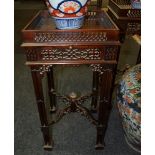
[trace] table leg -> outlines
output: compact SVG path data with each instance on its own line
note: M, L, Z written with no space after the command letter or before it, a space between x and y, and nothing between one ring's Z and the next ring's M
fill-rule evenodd
M95 71L93 71L93 91L92 89L93 94L91 104L91 110L92 112L96 112L97 110L98 96L98 92L99 78L99 72Z
M56 95L51 92L51 90L54 90L54 81L53 72L53 68L52 66L49 70L49 72L47 72L48 87L48 91L50 99L50 112L55 112L56 110Z
M100 98L99 102L98 117L97 134L96 146L94 147L97 149L103 149L105 145L104 141L105 133L107 128L108 120L111 108L111 100L112 90L113 76L112 71L108 70L101 74L100 77Z
M121 31L120 34L119 39L121 43L124 43L126 34L125 32Z
M44 144L44 149L47 150L52 150L53 146L53 142L50 136L48 122L47 117L46 110L44 102L44 99L42 85L42 81L40 73L37 71L33 71L33 70L31 71L33 82L36 98L38 109L40 119L41 123L41 127L43 135L45 146Z

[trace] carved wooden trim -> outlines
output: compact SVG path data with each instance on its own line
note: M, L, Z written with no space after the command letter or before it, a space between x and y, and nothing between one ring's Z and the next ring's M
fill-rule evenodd
M51 48L53 49L48 49L42 50L40 54L43 61L44 60L76 60L80 59L87 60L100 60L101 58L101 50L98 48L82 48L84 49L78 48L64 48L66 49L62 48Z
M91 123L97 126L97 121L91 114L89 110L81 105L77 104L76 107L77 105L76 112L77 112L81 114L81 115L86 117Z
M48 33L42 32L37 32L39 33L35 33L34 40L34 41L39 43L42 42L66 42L64 43L73 42L100 42L107 41L107 33L105 32L67 32L69 33L55 32Z
M62 100L63 102L68 104L69 105L64 108L65 109L60 110L57 114L56 120L51 123L52 124L57 122L65 115L72 112L77 112L81 114L81 115L86 117L92 124L97 125L97 120L92 116L90 112L86 107L82 106L82 103L86 101L88 98L92 96L92 93L90 93L86 95L78 97L76 93L72 92L71 94L66 96L64 95L62 95L58 93L53 90L52 89L51 93L54 94Z
M141 30L141 23L133 22L129 22L131 23L128 23L127 27L126 34L132 34L137 33L140 34L138 32L142 31Z
M141 18L141 10L139 9L130 9L132 10L128 10L127 15L127 17L136 18Z
M110 60L116 60L117 56L118 46L108 46L96 48L74 48L71 46L67 47L69 48L51 48L47 49L31 48L26 50L27 61L34 61L41 60L46 61L55 60L103 60L101 59Z
M102 65L104 64L100 65L102 64L91 64L90 66L92 69L92 71L96 71L100 73L101 74L102 74L108 71L109 72L113 72L113 66L115 65L107 64Z
M26 55L28 62L29 60L32 61L36 61L38 58L38 54L36 53L36 49L35 49L30 48L26 50Z
M31 66L31 71L34 72L39 72L41 76L42 75L44 74L44 73L49 71L50 67L54 66L52 65L38 65L36 66Z
M82 106L83 105L76 104L75 107L75 109L76 107L75 112L82 114L81 115L86 117L92 124L97 125L97 121L91 114L88 109ZM50 125L54 124L58 122L62 119L62 117L72 112L71 106L68 106L63 109L58 111L60 112L57 113L56 120L54 120L50 123L48 124Z
M104 56L104 60L116 60L117 58L118 46L106 46L105 49Z

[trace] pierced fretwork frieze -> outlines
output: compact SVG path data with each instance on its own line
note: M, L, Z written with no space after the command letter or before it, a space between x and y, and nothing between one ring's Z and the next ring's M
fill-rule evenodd
M48 72L51 66L52 68L52 65L51 65L39 65L35 66L31 66L31 71L34 72L38 72L42 75L46 72Z
M107 41L107 33L105 32L70 32L66 33L58 32L44 33L40 32L35 34L34 41L39 42L68 42L66 43L71 42L95 42L93 41L100 42Z
M30 61L45 60L43 61L56 60L99 60L103 59L108 60L116 60L118 48L118 46L109 46L97 48L74 48L71 46L63 48L57 48L43 49L35 48L27 49L26 52L27 60Z
M141 24L140 23L132 22L133 23L128 23L127 27L127 31L125 32L129 35L130 33L131 35L135 33L138 33L139 34L141 30Z
M114 65L108 64L100 65L102 64L92 64L89 66L93 69L91 70L94 71L101 73L99 74L104 74L102 73L109 71L107 72L112 72L113 74L113 69Z
M127 16L128 17L136 18L140 18L141 16L141 10L139 9L132 9L128 11Z
M32 49L28 49L27 48L26 53L27 60L34 61L36 61L38 58L38 53L37 55L36 50Z
M117 58L117 56L118 46L107 46L109 47L105 47L104 58L106 60L116 60Z
M53 49L48 49L42 50L40 54L43 61L44 60L76 60L80 59L87 60L97 60L101 59L101 53L100 49L96 48L84 49L73 48L73 49L68 48L62 49L64 48L51 48Z

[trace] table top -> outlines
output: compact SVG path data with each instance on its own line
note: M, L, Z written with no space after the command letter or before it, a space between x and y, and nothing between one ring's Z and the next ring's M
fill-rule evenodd
M86 43L98 42L98 43L110 41L119 41L119 30L118 28L105 11L98 11L88 12L85 18L82 28L78 29L62 30L56 29L56 27L53 21L53 19L49 14L47 10L40 10L36 15L25 27L22 31L23 38L23 42L26 43L48 43L52 44L58 42L62 44L63 43L68 43L70 42L75 43L75 42L80 44L81 42Z
M106 13L107 12L101 11L95 11L91 12L88 12L86 16L85 17L85 21L81 29L74 29L74 31L80 31L85 29L90 30L94 29L92 30L112 29L116 30L118 29L117 27L109 17ZM51 30L58 31L72 31L70 30L62 30L56 29L56 27L54 23L53 19L50 15L47 10L43 10L39 11L32 21L23 29L28 30L44 30L53 31Z

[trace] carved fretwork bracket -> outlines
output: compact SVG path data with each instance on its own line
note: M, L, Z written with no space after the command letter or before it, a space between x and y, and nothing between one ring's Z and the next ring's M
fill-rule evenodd
M107 71L109 72L113 72L114 66L116 64L109 64L105 65L104 63L104 65L98 64L91 64L90 66L92 70L92 71L96 71L100 73L101 74L102 74ZM36 71L34 72L38 72L41 74L39 75L44 75L44 73L50 71L50 68L54 65L49 64L51 65L35 65L31 66L31 70L32 72Z
M43 76L46 72L50 71L50 67L54 66L52 65L37 65L35 66L31 66L31 71L34 72L39 72L41 76L42 75Z
M89 66L93 69L91 70L94 71L101 73L99 74L103 74L108 71L108 72L112 72L113 74L113 69L114 65L109 64L105 65L104 63L104 65L98 64L92 64Z
M86 96L77 97L75 93L72 93L68 96L64 96L59 94L54 91L51 92L57 95L56 96L63 100L63 102L70 104L62 110L60 110L57 114L56 120L52 121L49 125L51 125L57 122L65 115L72 112L77 112L81 114L81 115L86 117L92 124L97 125L97 121L91 114L89 110L85 107L81 105L82 103L90 97L92 96L92 94L84 95Z

